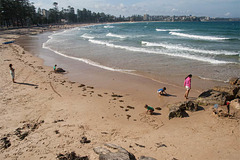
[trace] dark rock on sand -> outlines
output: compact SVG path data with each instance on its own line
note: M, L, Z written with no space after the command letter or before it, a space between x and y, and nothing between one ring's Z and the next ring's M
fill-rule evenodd
M72 153L61 154L61 153L57 155L57 159L62 160L89 160L88 156L82 156L84 157L78 156L77 156L75 152L70 152Z
M139 159L140 160L157 160L157 159L150 157L141 156Z
M91 141L86 138L88 137L83 136L81 140L79 141L82 143L90 143Z
M169 119L176 117L188 117L188 115L185 110L193 111L197 111L198 109L198 105L197 103L192 101L187 101L189 102L180 102L172 104L168 106L169 108Z
M99 160L136 160L135 156L129 152L125 149L119 146L112 144L105 144L105 146L109 149L107 149L103 147L96 147L93 149L95 152L95 153L99 154Z
M11 143L9 139L7 138L9 137L4 137L0 139L0 149L6 149L11 146Z

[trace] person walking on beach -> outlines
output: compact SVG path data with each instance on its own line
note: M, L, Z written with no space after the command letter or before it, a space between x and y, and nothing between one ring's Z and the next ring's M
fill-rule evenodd
M10 74L12 78L13 83L15 83L15 70L12 66L14 65L10 64L9 63L10 70Z
M191 87L191 82L192 74L189 74L185 79L184 84L185 89L186 87L186 91L184 96L186 99L187 101L188 97Z

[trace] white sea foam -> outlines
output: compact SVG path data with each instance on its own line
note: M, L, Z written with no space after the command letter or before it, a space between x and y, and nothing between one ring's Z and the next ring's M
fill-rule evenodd
M111 37L121 38L122 39L126 38L128 37L124 35L120 35L109 33L107 34L106 35L106 36Z
M89 35L85 33L86 34L84 34L80 37L87 39L94 39L94 37Z
M114 26L106 25L108 26L104 26L104 28L114 28Z
M150 42L142 41L142 44L146 46L153 46L162 47L167 49L178 50L190 52L201 53L205 54L220 55L238 55L240 54L236 52L232 52L221 50L208 50L198 49L194 48L184 47L180 45L167 44L159 43L154 43Z
M178 31L184 31L180 29L156 29L156 31L162 32L169 31L173 31L171 32Z
M55 50L54 50L47 46L47 43L54 37L50 36L49 37L50 39L44 43L43 42L42 48L44 48L52 51L59 55L63 56L64 57L69 58L71 59L80 61L93 66L101 68L107 70L111 71L126 72L131 72L135 71L133 70L117 69L105 66L93 61L89 60L90 59L79 58L71 56L66 55L59 52Z
M205 57L201 57L197 55L191 55L186 53L182 53L168 52L161 50L145 48L141 48L135 47L125 46L117 45L107 42L103 41L95 40L90 39L89 41L93 43L103 45L114 48L124 49L129 51L138 52L149 53L156 54L169 55L167 56L179 57L194 60L206 62L214 64L225 64L230 62L217 60L211 58Z
M215 37L211 36L206 36L194 35L182 33L174 32L169 32L169 34L177 36L184 37L192 39L196 39L207 40L213 41L226 40L230 38Z

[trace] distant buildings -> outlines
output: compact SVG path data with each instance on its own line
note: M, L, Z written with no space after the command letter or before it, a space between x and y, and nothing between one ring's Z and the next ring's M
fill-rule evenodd
M42 9L42 13L43 17L48 19L49 17L49 11L45 9Z
M157 21L174 22L191 22L204 21L202 22L207 21L240 21L240 18L212 18L204 16L203 17L191 16L193 15L185 16L169 16L157 15L151 16L147 14L146 14L143 16L141 21ZM136 16L133 16L130 18L132 22L133 21L134 21ZM138 15L138 21L139 19L140 15L139 17Z

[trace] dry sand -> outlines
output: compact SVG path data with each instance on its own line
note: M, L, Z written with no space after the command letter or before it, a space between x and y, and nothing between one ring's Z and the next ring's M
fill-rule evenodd
M181 160L184 159L227 159L236 160L240 158L240 129L238 120L225 118L225 119L213 116L211 106L206 107L202 110L195 112L188 112L189 117L181 118L168 119L168 110L167 105L179 101L184 101L183 95L186 90L182 87L158 82L142 77L116 72L107 71L78 62L79 70L69 69L70 72L65 75L54 73L51 67L43 65L43 60L25 51L19 46L13 43L11 44L3 45L2 42L12 40L17 38L16 32L21 32L17 30L0 35L0 74L0 129L1 147L3 143L12 145L0 149L0 159L22 159L26 160L39 159L55 159L59 153L75 152L79 155L84 156L88 156L90 160L98 159L98 155L94 153L93 147L100 146L106 143L110 143L122 146L138 158L142 155L160 159L172 160L174 158ZM161 110L156 110L155 115L146 115L144 107L145 104L155 107L161 107ZM164 86L167 86L167 92L173 96L160 97L156 94L156 90ZM16 72L16 83L12 83L8 66L11 62ZM190 100L195 98L201 93L193 89L190 94ZM84 144L79 142L84 135L92 142ZM71 78L66 78L69 73ZM73 74L80 72L78 76ZM39 31L33 30L34 33Z

